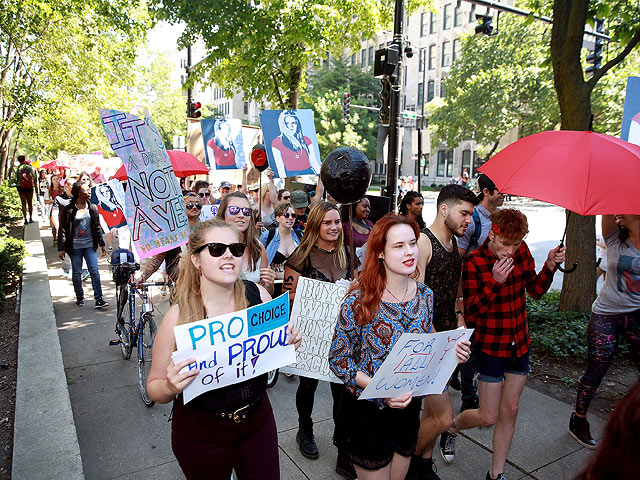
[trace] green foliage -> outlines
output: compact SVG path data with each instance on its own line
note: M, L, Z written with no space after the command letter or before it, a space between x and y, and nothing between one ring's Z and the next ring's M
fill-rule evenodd
M16 188L9 186L9 182L5 181L0 187L0 224L6 224L22 218L21 202Z
M586 337L586 331L590 315L586 313L574 311L559 311L558 306L561 291L553 290L546 294L539 300L534 300L527 296L527 314L531 338L531 346L539 353L547 354L553 357L569 357L581 359L586 359L587 352Z
M552 129L560 120L551 67L547 64L550 27L539 22L528 23L526 19L512 15L502 15L500 19L500 33L493 37L471 34L461 37L461 53L446 78L447 98L426 105L431 115L429 127L436 145L443 141L450 145L456 145L462 140L473 137L480 145L480 151L486 153L511 128L524 126L529 133Z
M377 112L354 108L353 105L373 106L375 102L380 89L379 83L370 72L365 72L359 65L349 66L341 59L332 59L330 66L312 71L309 76L308 88L301 101L299 108L309 108L313 110L316 130L322 159L334 149L341 146L348 146L360 149L371 159L376 159L377 126L378 122ZM345 122L343 118L342 105L343 95L346 91L351 94L351 107L349 120Z
M258 1L236 0L201 0L197 2L190 0L151 0L159 17L174 23L182 22L187 26L180 42L184 47L200 38L204 41L207 54L206 60L196 68L196 74L191 77L205 83L214 83L230 94L242 89L245 98L261 102L269 102L277 108L297 108L299 91L305 86L305 70L308 65L317 64L329 54L339 56L347 49L359 50L361 38L370 38L384 27L389 28L393 17L394 2L390 0L262 0ZM406 5L408 13L420 6L431 5L431 0L414 0Z
M5 295L14 291L17 284L17 280L22 274L24 257L26 256L26 250L24 240L14 238L7 235L7 229L4 227L0 227L0 271L2 271L2 275L0 275L0 305L4 304Z

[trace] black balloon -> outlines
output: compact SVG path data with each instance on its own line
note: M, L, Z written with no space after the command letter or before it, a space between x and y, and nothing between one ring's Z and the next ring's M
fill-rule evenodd
M365 195L371 179L371 168L368 157L361 151L357 149L349 147L340 147L328 154L324 160L321 167L320 176L327 192L339 203L346 204L357 202Z

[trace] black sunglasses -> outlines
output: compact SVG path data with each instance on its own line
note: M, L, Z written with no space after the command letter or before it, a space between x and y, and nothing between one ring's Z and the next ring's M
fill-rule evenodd
M294 219L298 216L294 213L283 213L284 218L289 219L287 218L292 218Z
M282 196L282 198L281 196L282 200L290 200L291 197L289 196Z
M187 203L186 205L186 209L189 210L196 208L199 210L203 209L202 208L202 205L199 203Z
M210 192L206 192L202 193L198 193L198 194L201 198L210 197Z
M244 253L246 248L246 244L242 243L237 243L227 244L215 242L211 242L213 243L208 243L201 246L194 251L195 255L196 254L200 253L203 249L208 248L209 254L213 257L219 257L223 255L228 248L231 253L234 257L241 257Z
M241 211L244 216L250 216L252 211L251 209L247 207L229 206L228 205L228 210L230 215L234 216L239 214Z

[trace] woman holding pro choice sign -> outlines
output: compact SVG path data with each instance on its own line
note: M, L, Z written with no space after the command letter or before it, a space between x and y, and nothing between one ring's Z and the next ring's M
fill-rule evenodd
M356 285L352 286L342 304L329 357L330 368L346 385L336 426L343 434L338 443L355 467L359 479L380 478L403 480L408 470L411 456L415 451L420 423L420 399L410 393L394 398L358 401L358 398L403 333L433 333L433 298L431 289L414 279L418 258L417 240L419 236L418 224L402 215L387 214L375 224L369 236L364 265ZM469 341L462 341L455 347L459 362L463 364L469 357Z
M201 394L185 405L182 392L199 372L198 368L180 373L182 369L195 362L195 357L174 364L171 355L176 350L174 326L185 324L238 311L271 300L270 294L264 288L252 282L239 279L246 245L236 227L221 220L210 220L200 224L191 235L186 258L181 262L176 289L176 302L168 311L161 324L154 342L152 367L147 386L150 398L159 403L173 402L172 449L187 479L213 479L228 480L235 469L238 479L253 478L275 480L280 478L276 425L271 405L266 394L267 382L266 374ZM287 328L288 342L298 348L302 339L299 331L290 324Z

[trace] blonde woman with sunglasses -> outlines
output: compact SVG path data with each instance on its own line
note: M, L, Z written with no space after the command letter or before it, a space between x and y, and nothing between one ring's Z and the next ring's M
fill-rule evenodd
M152 366L147 386L150 397L159 404L173 402L172 431L172 448L187 480L198 479L228 480L234 469L238 480L258 478L268 480L279 479L278 441L274 415L266 392L267 378L266 374L202 394L184 406L182 392L197 374L198 370L180 372L182 368L194 362L193 358L174 364L170 357L176 346L173 330L175 326L226 314L268 301L272 298L263 287L252 282L240 279L246 245L242 240L243 236L232 224L216 219L201 223L191 235L185 260L181 266L176 289L176 302L165 315L154 341ZM287 329L289 336L288 342L298 348L301 341L301 333L290 324Z
M243 278L259 284L266 288L272 294L275 276L275 272L269 268L266 250L259 240L259 234L253 219L251 206L245 194L241 192L233 192L222 198L216 217L236 227L242 236L242 241L248 246L243 256L242 271Z

